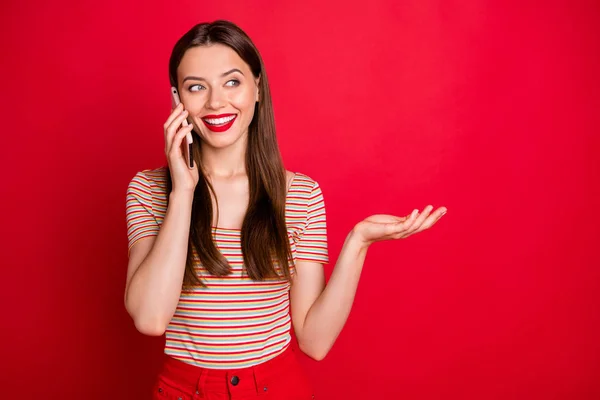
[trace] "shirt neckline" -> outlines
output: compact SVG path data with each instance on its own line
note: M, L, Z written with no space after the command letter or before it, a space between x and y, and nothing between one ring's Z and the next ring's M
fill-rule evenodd
M228 232L226 231L233 232L237 232L241 233L241 229L239 228L226 228L213 225L211 225L211 229L215 231L222 231ZM287 202L290 192L292 191L292 187L294 186L296 179L298 175L299 174L295 173L291 181L288 189L286 195L286 204L287 206Z

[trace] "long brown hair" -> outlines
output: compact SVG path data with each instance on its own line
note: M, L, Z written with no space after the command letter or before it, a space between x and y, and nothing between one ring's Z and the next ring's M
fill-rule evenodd
M193 27L178 40L173 49L169 62L169 74L171 85L177 87L177 69L185 53L189 48L219 43L230 47L248 64L255 78L259 78L260 101L255 104L255 113L249 127L246 154L246 168L249 181L249 205L241 228L241 244L246 272L252 280L279 279L290 280L289 263L291 253L285 220L286 174L277 142L274 117L268 81L262 59L255 45L243 30L229 21L219 20L210 23L202 23ZM183 287L188 287L196 285L204 286L195 269L194 251L196 252L203 267L214 276L227 276L231 271L231 267L214 243L212 225L213 214L211 193L216 196L213 188L203 172L200 147L202 139L194 132L195 142L193 156L199 170L199 181L195 189L191 215L191 223ZM172 189L172 180L167 166L167 202Z

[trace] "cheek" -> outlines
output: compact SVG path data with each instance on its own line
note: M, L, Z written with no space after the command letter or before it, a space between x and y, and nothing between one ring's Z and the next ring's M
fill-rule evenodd
M244 91L240 92L234 93L230 96L230 103L236 108L246 113L253 110L255 102L252 93L249 91Z
M204 106L204 102L199 96L197 97L193 97L189 99L183 100L182 100L184 104L185 109L192 115L196 114L200 112Z

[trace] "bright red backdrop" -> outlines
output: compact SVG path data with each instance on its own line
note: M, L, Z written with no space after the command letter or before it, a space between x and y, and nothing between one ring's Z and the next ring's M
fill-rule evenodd
M4 211L2 302L1 398L143 399L157 369L163 340L139 335L124 309L122 300L127 259L125 219L125 188L136 171L164 163L162 125L169 112L167 60L174 41L196 22L221 18L232 19L248 32L262 52L270 79L282 152L288 168L305 173L320 181L327 203L331 257L334 262L352 225L372 213L406 214L416 207L445 205L450 210L436 228L404 241L377 244L370 250L350 320L330 354L321 363L303 359L323 399L600 399L600 259L597 253L599 216L599 41L600 7L595 1L435 1L431 0L347 2L206 2L8 1L1 5L3 162L2 207Z

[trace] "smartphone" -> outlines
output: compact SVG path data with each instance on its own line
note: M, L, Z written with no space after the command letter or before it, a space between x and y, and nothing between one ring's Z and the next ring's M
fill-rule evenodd
M192 153L193 145L193 137L191 132L188 132L185 140L186 144L184 147L184 156L190 169L194 167L193 152ZM173 109L180 104L180 100L177 89L175 87L171 87L171 93L172 107ZM182 125L187 127L189 124L187 119L184 119Z

